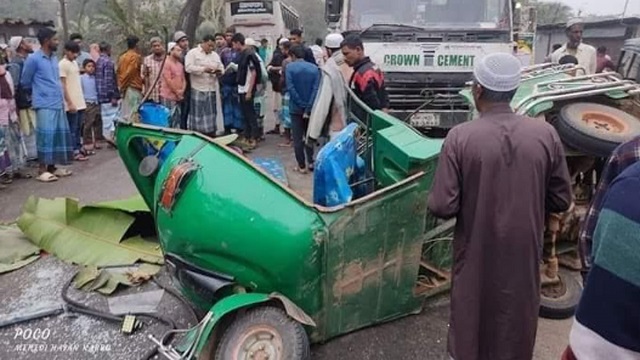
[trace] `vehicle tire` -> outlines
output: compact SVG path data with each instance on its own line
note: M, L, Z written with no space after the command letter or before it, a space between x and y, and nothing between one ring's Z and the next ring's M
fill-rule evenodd
M234 320L224 333L216 350L215 360L246 360L255 359L284 360L309 360L311 354L309 340L302 325L290 317L281 309L274 307L259 307L249 310Z
M541 299L539 313L540 317L557 320L570 318L574 314L582 293L582 285L579 279L566 269L560 269L558 276L560 277L560 284L543 288L541 292Z
M608 157L617 146L640 135L640 120L629 114L610 106L594 103L573 103L563 107L560 112L556 127L561 138L566 144L575 149L594 156L603 157Z

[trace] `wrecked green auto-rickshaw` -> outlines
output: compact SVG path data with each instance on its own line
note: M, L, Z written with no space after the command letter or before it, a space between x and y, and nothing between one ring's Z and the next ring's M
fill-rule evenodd
M428 214L426 202L442 140L426 138L405 124L381 112L368 111L362 124L357 151L366 162L369 192L340 206L325 207L314 204L293 191L230 147L197 133L135 124L118 124L117 143L120 154L137 187L154 216L166 263L185 295L207 314L181 345L176 347L158 342L160 352L170 359L188 359L198 357L213 342L214 359L309 359L311 342L320 342L368 326L419 312L425 298L448 289L451 252L451 223L436 227L437 221ZM159 152L149 152L149 144L155 144Z

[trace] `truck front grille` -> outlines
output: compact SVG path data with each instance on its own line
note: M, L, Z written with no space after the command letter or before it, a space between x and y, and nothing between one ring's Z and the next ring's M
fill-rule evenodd
M467 101L458 93L464 88L441 84L431 84L415 82L397 81L386 81L386 88L389 94L390 104L391 109L400 110L412 111L420 107L424 110L437 111L470 110ZM430 103L425 106L426 101Z

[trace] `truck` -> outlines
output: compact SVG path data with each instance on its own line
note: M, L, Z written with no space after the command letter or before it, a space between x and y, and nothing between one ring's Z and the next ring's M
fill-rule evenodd
M325 18L332 30L346 35L356 33L362 38L365 52L384 72L386 88L389 94L391 115L408 123L419 131L433 134L447 130L471 118L471 105L459 93L472 79L473 67L477 61L487 54L499 52L514 53L514 41L517 37L514 31L519 25L522 11L527 9L526 19L530 19L530 11L536 8L509 0L326 0ZM518 20L514 20L515 13Z

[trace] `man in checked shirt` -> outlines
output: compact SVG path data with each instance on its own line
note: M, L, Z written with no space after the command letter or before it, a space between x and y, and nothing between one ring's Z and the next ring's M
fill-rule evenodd
M591 204L579 235L579 251L583 269L582 270L583 282L586 283L588 273L591 267L592 261L592 249L593 237L606 193L612 181L627 168L640 160L640 136L633 139L617 147L613 152L604 167L600 179L594 198Z

